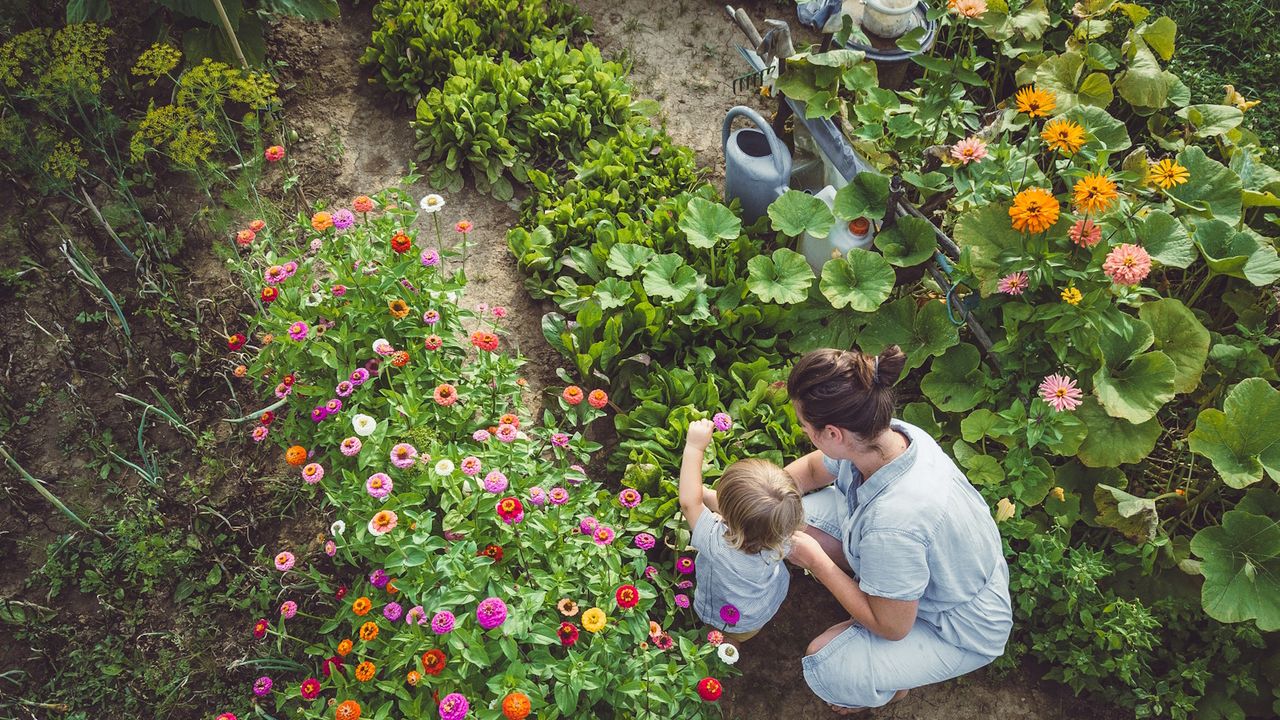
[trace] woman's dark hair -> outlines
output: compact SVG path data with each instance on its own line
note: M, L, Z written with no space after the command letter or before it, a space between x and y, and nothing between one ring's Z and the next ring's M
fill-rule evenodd
M867 439L874 438L888 428L895 409L895 394L892 387L899 377L906 363L906 356L897 345L891 345L875 357L855 350L822 349L806 353L795 364L789 376L787 385L788 395L804 420L818 429L831 425L851 431Z

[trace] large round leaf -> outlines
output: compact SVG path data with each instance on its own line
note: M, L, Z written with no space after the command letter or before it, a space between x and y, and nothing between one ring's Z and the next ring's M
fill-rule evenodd
M1196 533L1191 543L1191 551L1203 559L1201 569L1205 579L1202 589L1202 605L1209 616L1227 623L1255 620L1262 631L1280 630L1280 542L1280 525L1274 518L1254 514L1237 509L1225 513L1221 526L1205 528Z
M898 344L908 358L902 374L922 365L929 357L941 354L948 348L957 344L959 340L957 328L948 318L945 306L939 302L929 302L917 311L915 300L911 297L904 297L881 307L872 318L859 339L859 344L864 353L877 354L890 345Z
M836 309L847 307L859 312L870 312L876 310L888 297L894 285L895 275L888 262L879 254L859 248L852 248L845 257L831 260L823 265L819 289Z
M1137 227L1137 242L1144 247L1155 261L1170 267L1185 268L1191 265L1198 256L1195 247L1185 226L1166 211L1154 210Z
M901 267L908 267L916 265L930 258L936 249L937 242L935 238L934 227L929 221L914 217L907 217L899 219L890 227L877 234L873 243L884 255L890 264Z
M1232 105L1198 104L1182 108L1175 113L1180 118L1190 123L1193 128L1192 132L1194 136L1201 139L1225 134L1243 123L1244 115L1243 111Z
M889 192L889 178L878 173L867 171L856 174L852 181L837 191L833 204L833 210L837 218L847 222L860 217L873 218L880 218L886 215Z
M1155 335L1149 324L1139 318L1113 308L1100 318L1097 340L1099 349L1106 364L1112 367L1120 367L1126 362L1153 346Z
M980 282L979 289L984 297L996 292L1000 278L1012 271L1025 268L1011 268L1010 263L1021 257L1024 246L1024 236L1012 227L1007 205L1002 203L989 203L961 215L954 226L954 239L968 255L969 269Z
M821 199L797 190L788 190L768 206L768 213L774 230L793 237L798 237L807 233L819 238L826 238L835 221L830 208Z
M1225 412L1210 408L1200 411L1195 428L1188 437L1190 450L1208 458L1227 484L1235 488L1242 488L1260 480L1264 471L1276 482L1280 482L1280 392L1262 378L1248 378L1232 388L1223 404Z
M1178 155L1178 162L1188 170L1190 175L1188 181L1169 190L1169 194L1181 202L1199 209L1198 213L1207 218L1216 218L1235 226L1241 219L1242 185L1239 177L1227 167L1211 159L1199 147L1191 146Z
M1233 226L1223 221L1214 219L1198 223L1195 228L1194 239L1210 268L1217 273L1239 278L1245 278L1245 266L1249 259L1258 249L1258 244L1254 237L1248 233L1236 230Z
M645 246L631 243L617 243L610 248L607 263L608 267L623 277L629 277L645 267L655 254L653 250Z
M1092 396L1085 396L1083 404L1075 411L1088 427L1088 433L1077 454L1082 463L1089 467L1115 467L1125 463L1135 463L1146 457L1152 450L1162 431L1160 424L1154 419L1138 424L1108 415Z
M979 370L980 354L977 348L967 343L962 343L949 349L941 356L934 360L930 372L921 380L921 391L941 410L948 412L965 412L977 406L986 393L983 373Z
M1122 368L1117 369L1103 365L1093 377L1095 394L1108 414L1136 423L1148 422L1175 395L1174 384L1176 369L1172 360L1162 352L1154 351L1137 356Z
M751 258L748 264L749 276L746 284L750 290L766 302L775 302L785 304L793 304L802 302L807 299L809 290L815 277L811 268L803 255L792 250L781 248L773 252L772 258L761 255Z
M684 301L697 285L697 275L693 268L686 264L678 254L664 254L654 256L643 271L643 288L650 297L665 297L676 303Z
M1170 357L1175 366L1174 389L1175 393L1188 393L1197 388L1208 356L1211 337L1208 331L1190 310L1177 299L1169 298L1145 304L1139 309L1139 315L1154 331L1155 349Z
M1103 108L1090 105L1079 105L1063 113L1065 117L1078 123L1086 130L1090 143L1098 145L1103 150L1114 152L1129 148L1132 144L1125 125L1113 117Z
M712 248L720 239L731 240L737 238L741 233L741 220L723 205L696 196L690 200L686 209L680 217L679 226L685 233L691 246L699 248Z

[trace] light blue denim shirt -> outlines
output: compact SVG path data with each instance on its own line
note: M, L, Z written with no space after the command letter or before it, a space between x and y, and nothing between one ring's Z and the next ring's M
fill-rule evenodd
M864 480L850 460L823 459L849 506L842 528L844 550L862 590L872 596L905 601L919 600L918 617L935 627L944 641L992 658L1002 654L1012 626L1008 570L999 533L987 503L928 432L895 419L890 426L907 436L911 443L905 452Z
M772 551L750 554L730 546L725 538L726 527L722 517L705 508L692 532L692 544L699 552L696 562L696 584L693 607L702 621L717 628L737 633L759 630L772 618L787 595L790 575L781 555ZM721 607L731 603L740 613L739 621L730 627L721 617Z

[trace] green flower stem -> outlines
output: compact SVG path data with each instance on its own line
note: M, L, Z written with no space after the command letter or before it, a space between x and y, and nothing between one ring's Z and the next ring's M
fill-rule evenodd
M4 458L9 466L21 476L43 497L60 511L75 524L104 540L111 542L110 538L93 528L78 516L47 488L43 482L35 478L22 467L8 452L4 447L0 445L0 453Z

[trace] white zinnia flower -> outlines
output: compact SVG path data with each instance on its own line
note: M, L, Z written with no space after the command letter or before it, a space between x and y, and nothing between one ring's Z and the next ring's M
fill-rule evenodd
M341 535L345 532L346 527L344 522L340 520L336 520L331 526L330 530L332 535L336 536Z
M361 414L355 414L352 420L354 431L358 436L367 437L375 431L377 426L377 421L369 415Z
M442 476L447 476L452 474L455 468L454 464L451 460L447 459L442 459L437 462L434 469L436 473Z
M433 213L437 212L444 207L445 203L444 198L437 194L429 194L420 199L420 208L427 213Z
M737 648L728 642L724 642L718 647L717 652L719 659L728 665L733 665L738 661L740 656Z

